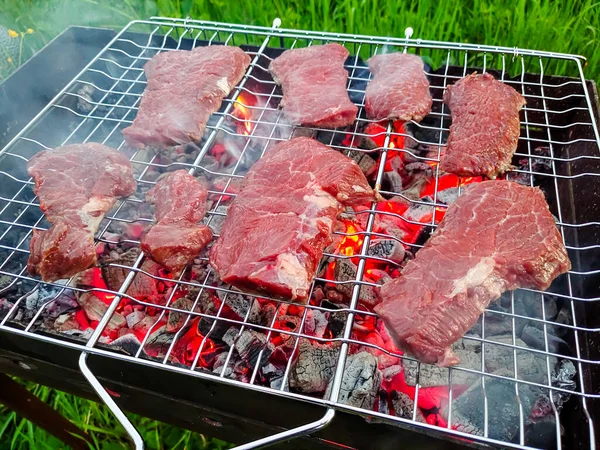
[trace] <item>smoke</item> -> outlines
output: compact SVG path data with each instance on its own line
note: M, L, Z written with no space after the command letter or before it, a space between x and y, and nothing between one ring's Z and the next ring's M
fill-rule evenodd
M12 45L21 38L11 39L3 39L9 30L24 34L21 55L12 55L13 65L0 65L0 75L6 77L19 66L15 61L23 63L52 39L70 26L81 26L120 29L132 20L145 19L157 13L156 0L35 0L28 2L17 2L10 0L0 0L0 57L10 50L14 52Z

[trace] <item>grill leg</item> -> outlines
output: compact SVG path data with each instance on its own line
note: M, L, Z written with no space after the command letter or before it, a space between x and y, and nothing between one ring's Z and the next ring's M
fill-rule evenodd
M89 443L93 442L86 433L73 424L52 408L38 398L21 385L13 380L5 374L0 373L0 403L11 409L37 426L45 430L71 447L75 450L81 450L90 449Z

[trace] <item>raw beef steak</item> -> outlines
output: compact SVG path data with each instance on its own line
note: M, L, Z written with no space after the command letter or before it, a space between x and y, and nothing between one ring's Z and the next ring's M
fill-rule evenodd
M358 109L349 98L346 88L348 74L343 64L350 53L340 44L326 44L326 45L287 50L271 62L269 69L276 83L282 86L283 98L280 104L287 120L293 124L326 128L336 128L350 125L355 121Z
M474 73L460 80L452 86L448 87L443 100L451 109L452 122L446 150L439 166L442 171L464 176L472 176L483 175L492 178L512 169L511 160L516 149L520 132L519 112L526 103L524 97L511 87L497 80L489 74L478 75Z
M348 157L310 138L296 138L269 149L247 174L241 190L229 208L220 236L210 252L210 263L222 280L244 290L303 302L307 300L311 284L325 247L331 243L334 224L343 206L364 203L374 199L375 195L358 165Z
M412 261L407 264L400 277L385 284L381 289L381 302L375 309L398 346L425 363L444 365L459 363L450 346L465 334L474 324L487 306L505 291L523 287L545 290L557 276L569 270L571 265L560 235L541 190L524 186L513 182L497 180L484 182L467 186L464 192L448 209L438 228Z
M28 163L28 172L35 182L34 191L40 200L40 206L51 226L47 231L34 230L30 245L30 254L27 267L30 274L41 276L44 281L50 282L70 277L96 264L97 259L94 241L94 235L106 212L110 210L118 198L132 195L137 188L130 163L124 155L106 146L95 143L65 145L52 151L43 151L35 155Z
M238 47L230 46L215 45L211 46L198 47L190 51L176 50L160 53L152 58L144 67L147 83L136 118L131 126L122 131L128 144L137 147L146 145L171 146L200 140L210 115L219 110L222 101L242 78L250 62L250 57Z
M141 244L142 250L155 261L163 265L175 276L179 276L185 267L197 257L212 237L212 231L208 226L198 223L204 218L206 211L207 190L190 174L185 169L170 173L160 180L146 195L146 200L156 205L155 215L157 223L142 237Z
M429 90L429 83L424 72L424 64L421 58L416 55L400 53L390 53L374 56L368 60L369 68L373 75L373 79L368 84L366 90L366 108L367 116L371 119L380 120L389 119L405 121L413 120L419 122L430 112L433 102Z

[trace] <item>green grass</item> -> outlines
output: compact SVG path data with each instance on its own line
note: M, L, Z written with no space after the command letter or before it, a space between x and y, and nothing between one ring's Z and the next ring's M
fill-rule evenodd
M70 24L119 27L136 18L146 18L152 15L180 17L262 25L270 25L274 17L283 18L283 27L402 37L407 26L414 27L414 37L429 39L487 44L581 54L588 58L586 76L597 81L600 77L600 51L596 51L600 43L600 2L592 0L395 0L254 0L250 1L228 0L25 0L0 0L0 25L22 32L30 27L36 32L26 38L26 57ZM555 69L557 74L566 70L563 65Z
M31 392L54 408L88 434L94 441L93 448L105 450L127 449L131 447L124 430L116 421L109 410L103 405L33 383L23 383ZM174 427L132 414L127 414L145 440L146 448L155 450L221 450L229 448L229 444L219 440L206 438L202 435ZM43 430L35 427L30 423L0 405L0 448L15 450L48 450L65 449L64 444Z

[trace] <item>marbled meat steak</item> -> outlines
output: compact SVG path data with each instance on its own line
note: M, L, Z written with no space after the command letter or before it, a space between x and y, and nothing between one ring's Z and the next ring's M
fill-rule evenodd
M364 203L374 199L375 195L358 165L348 157L310 138L296 138L269 149L247 174L241 190L230 206L219 238L211 250L209 258L211 264L222 280L245 291L305 302L325 247L332 242L332 231L338 215L344 206Z
M334 128L343 127L351 124L355 121L358 109L349 98L346 88L348 74L344 66L345 61L349 54L343 46L334 43L320 46L316 46L287 50L271 62L269 69L276 83L282 86L283 98L280 104L287 120L294 125L300 125L327 128Z
M185 170L181 170L170 173L160 180L146 195L146 200L156 206L155 216L157 223L142 237L141 247L145 254L168 269L175 276L179 276L186 266L193 261L212 238L212 231L208 226L198 223L204 218L206 211L207 190L201 185L199 181Z
M51 226L47 231L34 230L30 245L30 254L27 267L30 274L40 276L45 281L50 282L70 277L96 264L97 260L94 236L106 212L110 210L118 198L132 195L137 188L130 163L124 155L106 146L95 143L66 145L51 151L43 151L35 155L28 163L28 172L35 182L34 192L38 196L41 208Z
M429 89L429 83L424 72L424 64L421 58L415 55L396 52L374 56L368 60L369 68L373 76L366 89L366 110L368 118L378 120L388 119L406 121L412 120L419 122L430 112L433 102Z
M250 58L240 47L215 45L196 48L190 51L178 50L169 51L157 54L144 66L147 82L136 118L131 126L122 131L128 144L137 147L142 147L146 145L169 146L198 141L202 138L206 124L210 116L220 108L222 101L242 78L250 62Z
M443 100L450 107L452 122L446 150L440 164L440 169L445 172L453 173L462 176L474 176L483 175L492 178L512 169L511 160L517 147L520 130L519 112L526 103L524 97L511 87L497 80L489 74L478 75L474 73L460 80L452 86L448 87Z
M412 261L407 264L400 277L385 284L381 289L381 303L374 307L397 345L423 362L447 366L460 362L451 349L451 345L465 334L475 323L486 307L505 291L521 287L545 290L557 276L569 270L571 265L560 235L541 190L506 181L497 180L484 182L467 186L463 194L450 206L436 231Z

